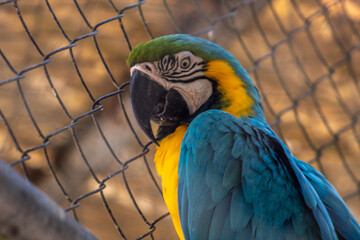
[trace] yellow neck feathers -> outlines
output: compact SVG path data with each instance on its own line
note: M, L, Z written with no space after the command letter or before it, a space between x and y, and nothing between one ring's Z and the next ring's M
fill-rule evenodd
M207 71L205 71L205 75L210 78L216 80L218 84L217 88L223 96L225 102L225 106L222 110L231 114L237 117L244 116L248 116L253 114L252 106L254 102L253 102L252 98L248 95L246 89L244 88L245 84L236 74L230 65L226 61L222 60L213 60L208 63Z
M184 238L181 227L179 214L178 209L178 200L177 196L178 182L178 166L179 162L180 152L181 143L187 129L187 126L183 125L177 128L174 133L170 134L159 142L160 146L156 150L154 161L155 161L156 167L158 173L161 177L162 181L163 197L171 215L173 223L175 227L176 231L179 236L181 240L184 240Z

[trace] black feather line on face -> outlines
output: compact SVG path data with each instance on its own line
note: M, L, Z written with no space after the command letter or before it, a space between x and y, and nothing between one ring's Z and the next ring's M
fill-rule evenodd
M157 64L158 66L156 67L160 70L158 71L161 71L161 61L158 61Z
M187 74L179 76L173 76L175 75L171 73L169 74L164 74L163 76L171 78L173 78L177 79L187 77L199 72L204 72L204 70L203 69L200 69L193 71ZM188 82L185 80L183 80L183 82ZM186 70L185 72L187 72Z
M176 61L176 59L174 55L169 55L163 58L165 59L162 60L166 61L163 63L166 64L164 69L162 70L165 72L167 72L172 69L175 65Z
M170 61L170 59L169 61L170 56L168 56L163 59L164 61L165 66L164 67L164 71L167 71Z
M158 67L159 71L163 71L162 60L158 61Z
M170 60L170 66L168 70L168 71L175 70L176 70L177 67L176 66L178 61L178 57L174 58L176 57L174 55L170 55L173 57L169 58Z
M165 80L172 83L190 83L198 80L202 80L206 79L207 80L212 80L210 79L204 75L205 76L200 76L192 78L188 80L176 80L170 79L166 77L164 77Z
M174 69L175 70L179 68L179 59L177 56L175 62L176 63Z

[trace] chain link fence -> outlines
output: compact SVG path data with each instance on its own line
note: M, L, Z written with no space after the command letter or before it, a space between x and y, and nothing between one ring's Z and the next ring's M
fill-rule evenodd
M359 221L360 214L360 2L355 0L220 0L189 0L183 1L167 0L138 1L116 0L35 0L31 1L7 0L0 3L0 157L53 200L67 213L100 239L177 239L170 217L161 197L161 181L156 173L153 162L154 147L134 123L128 100L129 70L125 62L132 46L158 36L177 33L187 33L214 41L232 53L250 73L262 96L267 119L274 129L299 159L309 162L323 173L335 186ZM25 208L33 203L27 202Z

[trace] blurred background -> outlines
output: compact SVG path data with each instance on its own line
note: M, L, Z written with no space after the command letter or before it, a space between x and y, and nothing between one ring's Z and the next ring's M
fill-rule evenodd
M148 140L135 124L128 102L128 91L129 69L125 62L131 48L137 44L166 34L185 33L208 39L222 46L236 57L249 72L262 96L267 120L297 158L309 162L326 176L340 193L355 216L360 221L360 2L356 0L187 0L180 1L166 0L133 1L129 0L31 0L0 0L0 157L54 200L100 239L177 239L161 195L161 181L155 171L153 162L154 146L145 146Z

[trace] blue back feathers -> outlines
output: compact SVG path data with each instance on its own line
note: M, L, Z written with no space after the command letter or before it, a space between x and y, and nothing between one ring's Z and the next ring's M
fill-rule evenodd
M182 143L179 167L179 177L178 196L180 217L183 231L186 239L285 239L338 239L338 237L348 239L360 239L360 227L336 191L326 179L317 171L309 165L294 158L286 147L266 123L255 118L236 118L229 114L219 110L208 110L195 118L191 123L186 133Z

